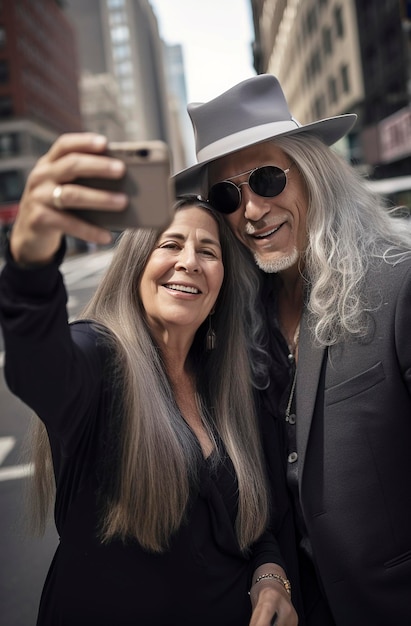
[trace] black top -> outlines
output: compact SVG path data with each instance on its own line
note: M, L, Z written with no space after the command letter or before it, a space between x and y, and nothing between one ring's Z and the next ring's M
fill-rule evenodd
M276 296L277 284L277 276L270 275L265 279L262 295L262 300L266 317L266 327L268 331L268 337L267 341L271 357L270 384L262 393L262 405L266 408L267 418L277 421L278 431L282 434L277 436L282 441L287 481L293 504L300 547L312 558L312 549L309 541L300 503L298 481L298 460L296 438L296 425L297 421L295 391L295 386L297 371L294 355L291 354L288 346L279 326L278 317L278 304Z
M101 486L101 459L107 451L107 434L110 430L112 392L109 376L111 357L98 332L88 321L68 325L65 307L66 293L57 262L35 269L20 269L9 259L0 277L0 319L3 328L6 353L5 376L10 389L34 410L46 424L51 445L57 490L54 520L61 540L45 582L37 626L126 626L130 625L244 626L249 623L251 608L247 592L253 571L264 562L276 562L284 567L272 534L264 533L247 558L240 552L234 529L237 507L237 484L232 464L227 457L217 466L210 459L204 460L200 469L201 486L191 494L186 521L172 539L168 550L161 554L147 553L134 539L127 542L114 541L103 546L98 538L98 493Z

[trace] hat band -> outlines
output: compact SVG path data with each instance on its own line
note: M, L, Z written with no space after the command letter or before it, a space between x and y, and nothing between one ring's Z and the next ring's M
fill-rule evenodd
M206 146L197 152L197 157L198 163L213 160L235 151L276 136L300 128L300 126L296 120L293 119L289 120L276 122L248 128L218 140Z

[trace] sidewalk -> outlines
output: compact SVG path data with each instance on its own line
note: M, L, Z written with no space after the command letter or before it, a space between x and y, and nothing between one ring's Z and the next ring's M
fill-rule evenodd
M104 257L111 257L113 252L112 247L102 247L95 250L90 249L82 252L72 251L68 251L65 256L61 268L68 267L72 264L78 263L78 260L84 260L84 258L90 259ZM5 259L4 256L0 254L0 273L5 263Z

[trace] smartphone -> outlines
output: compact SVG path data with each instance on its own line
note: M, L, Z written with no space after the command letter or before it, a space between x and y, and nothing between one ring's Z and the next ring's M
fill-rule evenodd
M74 215L94 224L112 231L120 231L130 228L166 228L172 219L175 196L174 186L170 174L170 154L167 145L159 140L133 142L110 142L105 154L124 161L126 165L126 173L121 179L85 178L76 179L75 183L109 191L126 193L129 198L129 203L123 211L102 211L86 209L70 210Z

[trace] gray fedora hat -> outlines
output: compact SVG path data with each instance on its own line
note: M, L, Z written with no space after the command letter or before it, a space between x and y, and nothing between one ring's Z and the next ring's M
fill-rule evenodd
M341 115L324 119L305 125L300 124L291 116L284 94L277 78L269 74L263 74L243 81L206 103L190 103L187 108L194 130L198 163L179 172L173 177L177 195L188 193L204 193L207 174L207 166L217 159L242 149L280 136L310 133L317 136L327 145L331 145L346 134L353 126L357 118L355 114Z

